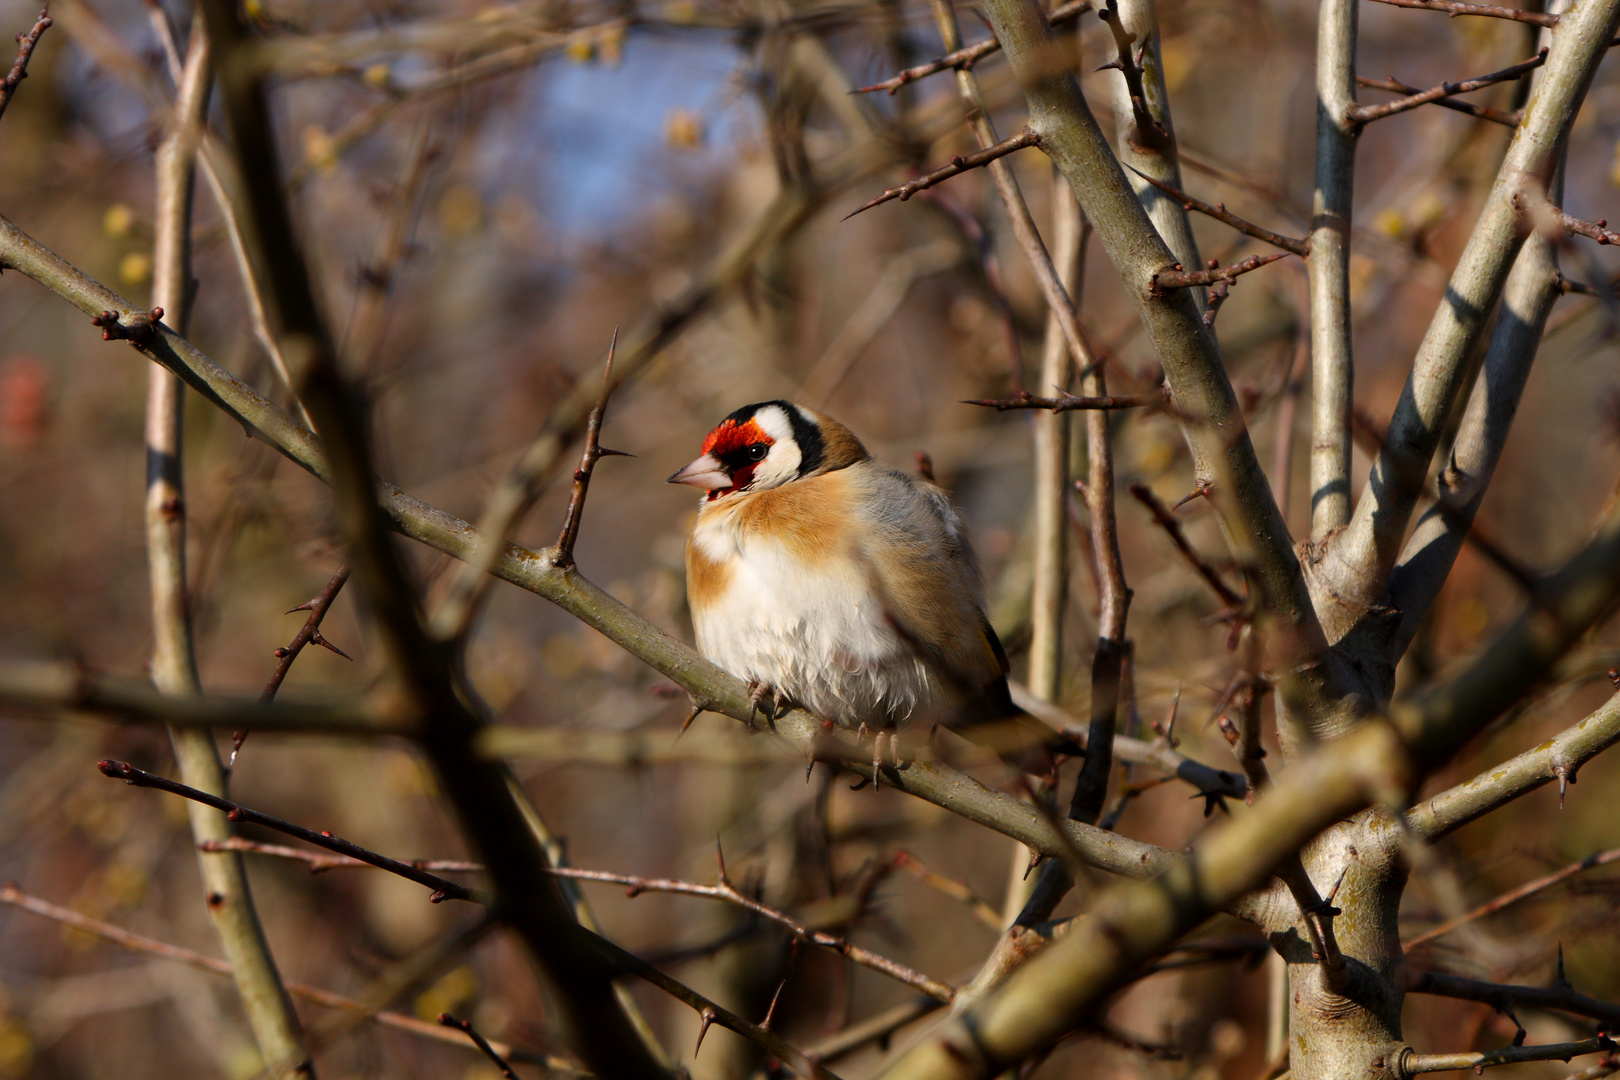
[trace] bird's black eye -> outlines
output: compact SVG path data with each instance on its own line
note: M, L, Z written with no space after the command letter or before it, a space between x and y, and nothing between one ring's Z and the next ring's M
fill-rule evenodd
M746 450L749 460L757 462L764 459L767 455L769 449L768 444L762 443L756 443L750 445Z

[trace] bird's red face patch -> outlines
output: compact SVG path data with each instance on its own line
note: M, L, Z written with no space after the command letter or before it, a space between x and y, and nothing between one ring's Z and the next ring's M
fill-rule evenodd
M763 444L768 447L775 442L752 418L740 423L728 418L711 431L704 441L703 452L721 461L728 469L732 483L730 487L708 491L707 499L711 501L746 488L752 481L756 463L747 456L750 447Z
M759 443L770 445L774 442L759 426L756 421L751 418L739 424L731 419L725 420L708 434L702 447L703 451L723 460L726 454L744 450L752 444Z

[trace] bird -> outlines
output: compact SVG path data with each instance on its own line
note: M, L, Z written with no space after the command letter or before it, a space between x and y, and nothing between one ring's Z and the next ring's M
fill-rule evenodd
M873 778L881 784L884 737L888 734L893 764L900 766L899 730L942 725L994 748L1011 764L1038 777L1052 775L1062 737L1012 704L1007 679L1008 659L986 613L981 574L961 520L944 491L930 482L879 465L852 430L829 416L783 399L739 407L708 433L700 456L667 479L704 492L686 548L687 593L698 649L707 659L747 682L756 711L768 703L772 715L789 701L864 738L875 731Z

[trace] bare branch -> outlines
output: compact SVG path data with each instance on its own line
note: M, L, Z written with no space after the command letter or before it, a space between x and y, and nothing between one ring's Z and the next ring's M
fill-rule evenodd
M1130 486L1131 494L1148 509L1157 524L1163 528L1177 549L1204 581L1210 586L1225 607L1236 615L1247 607L1247 601L1233 589L1210 563L1194 549L1186 538L1179 521L1145 484L1137 482Z
M772 1030L753 1023L722 1007L605 938L592 934L591 939L600 956L620 973L636 975L691 1007L699 1016L701 1025L696 1054L709 1027L717 1024L755 1043L803 1076L815 1080L840 1080L837 1076L806 1054L792 1047Z
M1525 236L1516 200L1529 184L1544 185L1556 165L1558 151L1620 21L1620 10L1609 2L1577 5L1567 17L1576 30L1555 35L1544 70L1514 136L1476 226L1450 278L1447 302L1439 304L1417 353L1367 486L1346 529L1329 545L1313 582L1324 623L1339 633L1347 631L1386 590L1443 430L1470 368L1466 361L1480 341Z
M881 90L892 96L909 83L945 70L970 70L979 60L1000 50L1000 42L992 37L973 45L961 48L926 63L909 68L886 80L857 89L854 93L869 93ZM1049 13L1048 20L1054 28L1077 19L1092 8L1091 0L1070 0Z
M1521 118L1518 112L1510 112L1469 102L1459 101L1449 97L1441 97L1429 102L1438 106L1470 115L1509 127L1516 127ZM1359 86L1409 96L1424 93L1421 89L1392 78L1381 80L1357 75L1355 83Z
M293 664L306 645L315 644L326 648L347 659L353 659L331 644L319 632L319 628L350 574L349 566L345 565L337 570L317 597L292 609L287 614L303 610L311 612L288 646L276 650L278 664L259 699L266 705L273 701ZM230 764L234 766L236 758L250 730L244 727L233 734Z
M1414 949L1475 920L1498 912L1587 870L1620 861L1620 847L1596 853L1504 893L1462 914L1447 920L1403 942L1402 949L1409 954Z
M8 73L0 83L0 116L2 116L20 83L27 75L27 66L43 32L54 24L49 15L48 2L31 29L16 36L18 47L16 57Z
M1232 283L1239 276L1286 257L1289 252L1266 256L1252 256L1239 262L1223 267L1219 265L1217 260L1210 260L1208 268L1200 271L1187 271L1179 269L1167 269L1157 272L1152 278L1152 289L1161 293L1170 290L1205 286L1220 282Z
M174 699L195 699L201 690L195 657L186 553L187 513L183 471L184 385L170 372L156 365L149 368L145 436L147 463L145 517L153 634L152 681L156 689ZM176 80L176 101L155 161L153 307L147 319L124 323L110 310L97 319L106 340L150 341L165 312L183 334L189 322L192 282L191 239L196 157L214 77L214 51L199 19ZM227 957L253 1036L272 1077L313 1076L313 1055L268 946L239 854L198 854L206 910ZM188 783L223 797L229 787L212 730L169 724L176 765ZM231 827L220 814L194 804L188 813L193 837L199 841L227 837Z
M893 866L905 871L932 888L968 906L977 920L997 932L1001 930L1001 915L964 882L932 871L907 850L896 850L892 857Z
M1247 235L1302 257L1308 256L1310 249L1309 241L1280 234L1253 224L1226 210L1224 203L1207 204L1189 195L1180 189L1127 165L1144 180L1173 198L1187 210L1194 210L1230 226Z
M435 891L429 899L436 904L450 898L487 904L488 897L459 883L427 872L413 865L381 855L326 832L318 832L251 809L228 800L141 770L125 762L102 760L97 767L109 778L121 779L132 785L165 791L222 811L231 822L255 824L287 834L319 847L372 865Z
M1038 397L1023 393L1013 399L987 399L965 400L960 403L995 408L999 413L1011 409L1040 409L1058 413L1076 410L1113 410L1143 407L1162 407L1165 403L1163 398L1152 395L1094 396L1076 395L1060 388L1060 393L1053 397Z
M785 928L798 941L834 951L863 966L876 970L946 1003L954 997L955 989L846 939L809 925L738 890L726 875L722 859L719 883L714 885L572 867L551 866L546 872L553 877L623 886L631 898L644 893L682 895L724 901ZM452 860L416 860L406 863L369 853L367 858L346 852L331 857L233 838L225 843L212 843L206 850L246 851L304 862L314 873L330 869L371 867L398 874L401 866L418 871L483 872L482 864ZM336 840L324 834L315 834L284 823L268 826L304 839L318 835L325 841ZM130 782L173 791L172 786L136 780ZM410 878L420 884L435 885L445 879L435 877L432 881ZM262 824L250 811L238 819ZM480 899L469 889L466 896L437 898ZM336 852L341 849L324 841L319 845ZM338 839L337 844L355 847Z
M284 846L260 842L234 836L221 840L200 841L197 848L204 851L234 851L272 856L303 863L314 873L343 868L376 868L371 863L346 855L325 855ZM484 872L483 864L461 860L411 860L409 865L421 870L435 873L454 872Z
M1567 1062L1576 1056L1594 1053L1608 1053L1620 1047L1605 1035L1579 1042L1507 1047L1491 1051L1433 1055L1421 1055L1407 1051L1402 1057L1396 1071L1398 1075L1406 1076L1435 1072L1470 1069L1477 1072L1488 1067L1524 1062L1557 1060Z
M1116 51L1116 59L1098 70L1111 69L1119 71L1124 80L1134 125L1130 142L1152 149L1168 148L1171 144L1171 137L1167 128L1153 113L1149 106L1140 56L1131 49L1138 36L1126 30L1117 5L1117 0L1106 0L1105 6L1098 11L1099 18L1110 28Z
M1434 840L1546 784L1557 781L1563 786L1573 781L1582 765L1620 740L1620 695L1615 696L1593 713L1545 743L1467 781L1422 801L1407 814L1408 828L1426 840Z
M1443 83L1424 91L1388 103L1351 107L1346 116L1353 124L1362 125L1418 107L1440 99L1477 90L1501 82L1517 80L1546 63L1548 50L1544 47L1536 56L1492 73L1467 80Z
M1562 1011L1594 1019L1606 1026L1620 1025L1620 1006L1579 993L1560 977L1551 987L1535 987L1493 983L1440 972L1408 969L1407 992L1487 1003L1510 1015L1516 1006Z
M1377 799L1395 799L1544 678L1550 664L1620 599L1620 512L1618 508L1605 522L1597 537L1549 586L1549 605L1522 616L1458 676L1396 706L1388 724L1364 724L1319 749L1303 751L1249 812L1206 834L1190 856L1148 884L1114 886L1101 895L1070 934L1019 967L998 990L928 1036L885 1073L888 1080L981 1080L1037 1054L1085 1019L1148 958L1156 955L1238 893L1254 887L1323 828Z
M1559 15L1494 5L1455 2L1455 0L1377 0L1393 6L1447 13L1450 17L1465 16L1478 16L1505 19L1545 27L1555 27L1559 20Z
M1089 370L1096 362L1093 350L1081 326L1076 305L1063 284L1041 237L1019 185L1007 162L998 160L990 162L989 169L1000 200L1007 214L1015 238L1037 280L1049 311L1057 319L1076 370ZM982 150L997 144L996 131L975 76L967 69L956 72L958 97L967 115L967 120ZM946 49L960 47L960 33L954 10L947 0L932 0L936 22Z
M1620 234L1607 229L1607 219L1600 219L1593 223L1576 218L1559 209L1559 218L1565 230L1570 233L1585 236L1602 245L1607 245L1620 243Z
M414 722L408 713L382 695L339 703L283 703L267 706L253 698L212 695L205 697L168 695L153 688L147 680L129 680L100 675L67 663L28 661L0 661L0 701L13 708L57 714L86 714L111 719L189 727L256 728L267 730L378 734L409 732Z
M438 1022L442 1026L463 1032L481 1052L491 1061L506 1080L520 1080L505 1058L468 1022L461 1020L446 1012L439 1015Z
M1115 734L1114 755L1122 762L1144 765L1188 783L1208 800L1215 801L1227 797L1245 799L1248 790L1243 776L1187 758L1178 752L1173 732L1168 732L1151 741L1124 734ZM1033 697L1026 688L1012 681L1010 687L1014 703L1083 745L1088 732L1078 718L1058 708Z
M892 200L907 201L914 195L971 169L987 166L1005 156L1023 148L1040 145L1039 137L1032 132L1026 131L973 153L953 157L949 164L897 187L889 189L845 216L842 220L847 220L867 210Z
M1351 334L1349 263L1358 128L1346 118L1356 104L1355 66L1358 36L1359 4L1354 0L1326 0L1318 8L1316 150L1308 272L1312 417L1309 465L1310 539L1318 545L1344 527L1351 517L1351 414L1354 386L1354 367ZM1283 723L1286 752L1294 725Z
M573 553L582 517L583 507L594 467L602 456L627 456L624 452L600 448L600 431L608 401L615 385L612 378L612 368L619 330L615 327L604 368L601 394L587 418L585 441L580 463L573 475L573 487L564 522L558 541L550 554L553 565L566 570L574 565Z

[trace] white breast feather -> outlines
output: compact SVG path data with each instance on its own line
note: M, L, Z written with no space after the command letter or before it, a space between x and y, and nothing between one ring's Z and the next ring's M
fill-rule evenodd
M725 670L782 691L815 714L848 726L904 720L933 694L928 672L890 626L858 561L839 557L808 565L779 543L753 533L742 538L726 514L699 521L693 540L706 556L730 570L726 592L718 601L693 612L698 649Z

